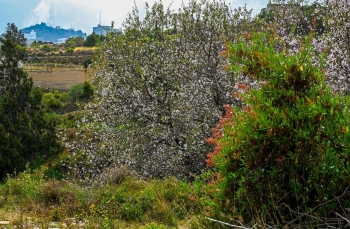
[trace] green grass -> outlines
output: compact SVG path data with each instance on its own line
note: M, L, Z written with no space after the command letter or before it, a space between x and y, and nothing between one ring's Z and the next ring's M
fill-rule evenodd
M34 170L28 169L17 176L9 176L4 183L0 185L0 214L1 220L11 220L12 225L20 224L29 217L39 224L47 224L52 221L64 222L68 218L84 220L86 228L180 228L189 228L202 209L194 194L192 184L179 181L171 177L164 180L154 180L146 181L133 177L126 177L122 183L115 185L110 185L87 187L72 180L62 181L49 178L45 175L49 169L45 166Z

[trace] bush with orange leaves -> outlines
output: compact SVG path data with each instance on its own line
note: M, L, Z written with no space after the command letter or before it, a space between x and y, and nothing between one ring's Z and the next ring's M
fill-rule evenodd
M253 222L262 225L268 222L280 226L286 226L292 222L302 222L310 220L311 215L335 216L336 212L340 213L344 207L350 207L347 189L350 184L350 144L348 99L332 93L326 84L322 66L313 66L312 61L312 48L307 40L299 53L291 55L276 50L278 40L266 33L243 36L239 42L229 45L229 52L230 69L238 75L245 75L259 81L261 86L257 89L250 89L244 85L238 86L246 92L239 95L244 104L242 108L225 107L226 115L222 117L219 123L213 130L214 136L206 141L214 145L214 149L207 157L207 165L213 168L213 173L208 194L210 198L210 206L206 208L217 219L232 223L239 218L247 223Z

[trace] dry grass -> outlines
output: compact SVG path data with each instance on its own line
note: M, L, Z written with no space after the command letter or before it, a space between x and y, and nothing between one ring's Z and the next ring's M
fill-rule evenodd
M74 51L76 52L77 51L96 51L96 47L75 47Z
M57 89L66 90L70 89L72 85L76 84L83 83L92 79L92 74L94 73L90 70L82 70L74 69L76 70L72 70L50 71L28 71L29 78L30 77L32 77L36 87L37 86L46 89Z

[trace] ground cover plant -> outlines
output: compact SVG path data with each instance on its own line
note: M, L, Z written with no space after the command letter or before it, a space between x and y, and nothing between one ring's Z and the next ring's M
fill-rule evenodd
M28 169L16 177L8 176L4 184L0 185L0 217L11 221L12 226L27 225L29 218L32 226L45 226L52 222L65 223L67 228L75 228L73 224L69 227L67 220L82 222L85 228L175 228L183 226L189 227L191 223L191 218L199 214L201 207L200 203L192 200L197 198L193 195L192 186L184 182L171 178L160 180L144 181L126 174L116 183L110 183L103 186L96 186L88 188L78 182L51 179L46 177L47 167L42 167L38 169Z

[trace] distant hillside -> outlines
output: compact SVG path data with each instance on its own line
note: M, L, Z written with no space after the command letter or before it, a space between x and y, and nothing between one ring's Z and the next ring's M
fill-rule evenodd
M47 41L56 42L61 38L77 37L80 36L85 38L88 35L80 30L68 29L58 28L54 28L50 26L47 26L46 23L42 22L41 24L32 25L32 26L21 29L24 34L29 34L33 29L36 33L36 38L35 40Z

